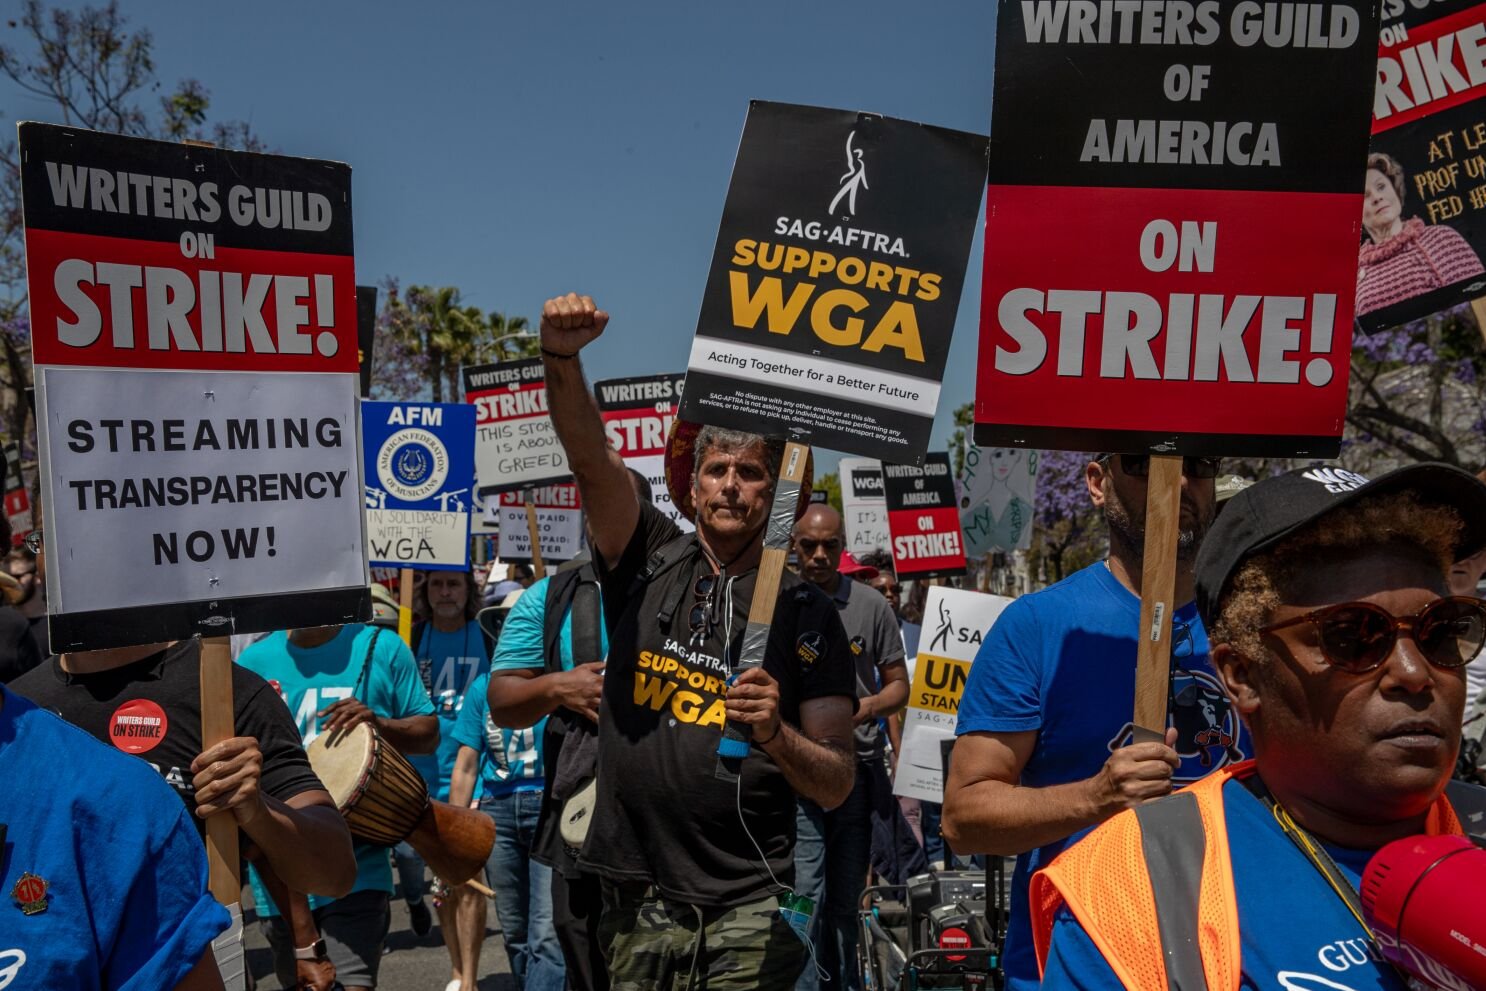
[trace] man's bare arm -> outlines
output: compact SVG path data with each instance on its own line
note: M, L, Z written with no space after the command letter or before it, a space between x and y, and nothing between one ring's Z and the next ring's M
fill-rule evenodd
M1171 791L1173 772L1180 762L1172 748L1175 730L1169 730L1166 744L1140 742L1114 751L1098 773L1085 780L1039 788L1020 785L1020 776L1035 747L1037 732L966 733L954 745L941 826L952 849L961 856L977 853L1012 856L1055 842L1099 823L1122 810Z
M855 757L852 727L853 702L843 695L806 700L800 707L801 727L798 731L787 723L780 723L778 735L760 747L774 760L795 792L828 810L841 805L850 794L855 780Z
M905 662L898 661L881 667L882 685L877 693L859 699L854 722L861 723L894 715L906 707L910 689Z
M555 431L562 444L581 496L594 546L609 566L617 563L638 524L640 508L621 456L608 446L601 418L584 376L578 352L602 334L610 317L595 306L591 297L569 294L548 300L544 305L540 328L549 410Z
M542 673L541 669L508 669L492 673L487 690L487 701L491 720L499 727L519 729L532 726L562 706L579 713L597 723L605 662L589 662L567 671Z

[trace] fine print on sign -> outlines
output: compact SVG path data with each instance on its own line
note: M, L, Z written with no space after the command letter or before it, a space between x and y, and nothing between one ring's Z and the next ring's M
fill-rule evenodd
M1449 306L1486 295L1486 273L1480 256L1486 249L1486 51L1486 4L1449 0L1421 4L1387 0L1383 4L1373 117L1373 134L1367 158L1362 215L1363 237L1359 254L1356 311L1360 327L1368 332L1410 321Z
M911 687L902 736L903 747L894 784L894 794L936 802L943 802L941 741L954 738L959 706L972 663L984 637L1011 599L936 586L929 588L924 611L920 647L910 675Z
M50 632L54 650L73 650L356 621L369 615L357 406L357 334L349 168L342 164L179 145L31 123L19 127L45 525Z
M984 137L874 115L754 101L740 143L691 354L682 419L761 433L898 463L920 463L929 440L984 180Z
M1367 146L1378 25L1375 5L1349 0L1332 3L1198 3L1127 5L1030 0L999 5L975 440L984 446L1290 457L1333 457L1338 451L1346 401L1358 237L1357 184Z
M966 560L949 459L942 451L927 455L923 467L887 464L883 466L888 523L892 539L891 552L899 579L959 576L966 573Z
M687 532L694 527L672 503L664 478L665 451L672 423L681 400L684 374L676 373L599 381L594 384L594 393L609 444L620 454L627 466L643 475L649 483L655 508Z
M843 457L838 465L846 538L846 549L856 557L877 550L889 550L890 542L882 467L882 463L874 459Z
M565 452L551 424L541 358L520 360L466 368L463 372L466 401L476 407L476 471L482 495L567 481L570 476Z
M367 536L371 565L428 569L465 569L468 565L470 513L474 477L473 462L475 409L467 404L362 402L362 429L365 460Z
M582 516L577 484L567 483L538 488L533 492L540 552L544 563L572 560L582 548ZM523 492L502 492L499 497L500 512L498 547L499 558L504 561L531 561L531 538Z

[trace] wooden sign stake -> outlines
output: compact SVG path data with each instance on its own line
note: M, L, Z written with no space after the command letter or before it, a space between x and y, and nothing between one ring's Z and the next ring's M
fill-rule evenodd
M398 629L399 637L412 648L411 640L413 621L414 569L402 568L399 574L400 583L399 596Z
M1170 654L1177 546L1180 516L1182 456L1152 455L1150 459L1145 523L1140 622L1138 630L1137 673L1133 723L1135 742L1164 740L1169 690Z
M206 821L206 849L209 871L209 891L228 910L232 918L232 926L213 942L213 950L225 987L231 991L245 986L241 923L241 886L238 825L232 812L224 811L213 815ZM200 693L202 749L206 749L234 736L233 663L229 637L203 638L200 653Z
M539 527L534 499L534 490L526 489L524 493L524 502L528 529L531 545L531 556L534 578L540 580L545 577L545 569L539 542Z
M1479 329L1485 339L1486 337L1486 297L1471 300L1470 304Z
M765 530L764 546L739 656L733 675L761 665L777 601L780 583L787 560L800 492L810 458L809 446L789 441L785 448ZM749 753L751 733L748 726L728 722L718 749L719 758L718 777L728 779L736 776L736 769L728 767L726 762L741 760Z

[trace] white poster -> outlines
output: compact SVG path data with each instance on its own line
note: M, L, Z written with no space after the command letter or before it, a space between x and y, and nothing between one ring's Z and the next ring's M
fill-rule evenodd
M919 651L914 665L911 690L902 737L903 752L899 755L894 794L935 802L943 802L943 765L940 743L955 736L958 709L971 664L985 636L1001 612L1013 599L936 586L929 589L925 607Z
M1030 546L1035 498L1035 483L1039 460L1039 451L1020 448L983 448L967 443L959 493L961 526L965 536L967 557L979 558L993 551L1027 550Z
M566 454L554 430L548 410L542 361L538 357L463 369L466 400L476 408L475 473L483 493L549 485L570 478Z
M356 376L339 374L95 369L54 366L38 369L37 382L45 397L40 446L47 453L49 559L62 546L86 555L87 567L49 568L51 609L69 613L270 595L368 584L363 528Z
M576 484L570 483L543 487L533 490L540 549L544 563L571 560L582 549L582 516ZM506 492L499 497L500 515L498 545L498 557L503 560L531 561L531 539L524 494L520 492Z
M844 457L839 462L838 471L841 487L847 550L857 557L874 550L888 550L891 546L889 534L881 462L874 459Z

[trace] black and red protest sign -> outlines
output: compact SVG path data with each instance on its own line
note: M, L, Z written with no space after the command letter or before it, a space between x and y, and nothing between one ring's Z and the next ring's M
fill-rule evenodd
M216 634L351 622L369 614L356 380L358 347L349 168L345 164L166 143L27 122L20 126L21 176L45 520L50 638L57 650L91 649Z
M1427 4L1384 0L1373 108L1373 124L1362 210L1363 238L1358 260L1357 319L1363 331L1389 327L1486 294L1486 275L1481 256L1486 250L1486 60L1486 4L1464 0L1438 0Z
M1377 26L1376 7L1362 2L1106 4L1030 0L999 5L975 435L979 446L1266 456L1334 456L1338 450L1347 393L1358 227L1357 183L1366 150Z
M621 455L627 466L643 474L649 482L655 507L685 530L692 526L672 503L664 478L664 458L668 436L680 402L685 374L675 373L598 381L594 385L594 394L609 444Z
M882 468L892 555L899 579L959 576L966 573L966 561L952 474L948 454L935 452L927 455L922 466L884 464Z
M920 463L930 437L984 182L985 137L877 115L755 101L751 105L739 147L689 362L682 419L778 436L854 454L902 463Z
M540 357L465 368L463 373L466 401L477 406L475 456L477 486L481 495L543 486L571 479L566 454L552 426L547 400L543 363Z

